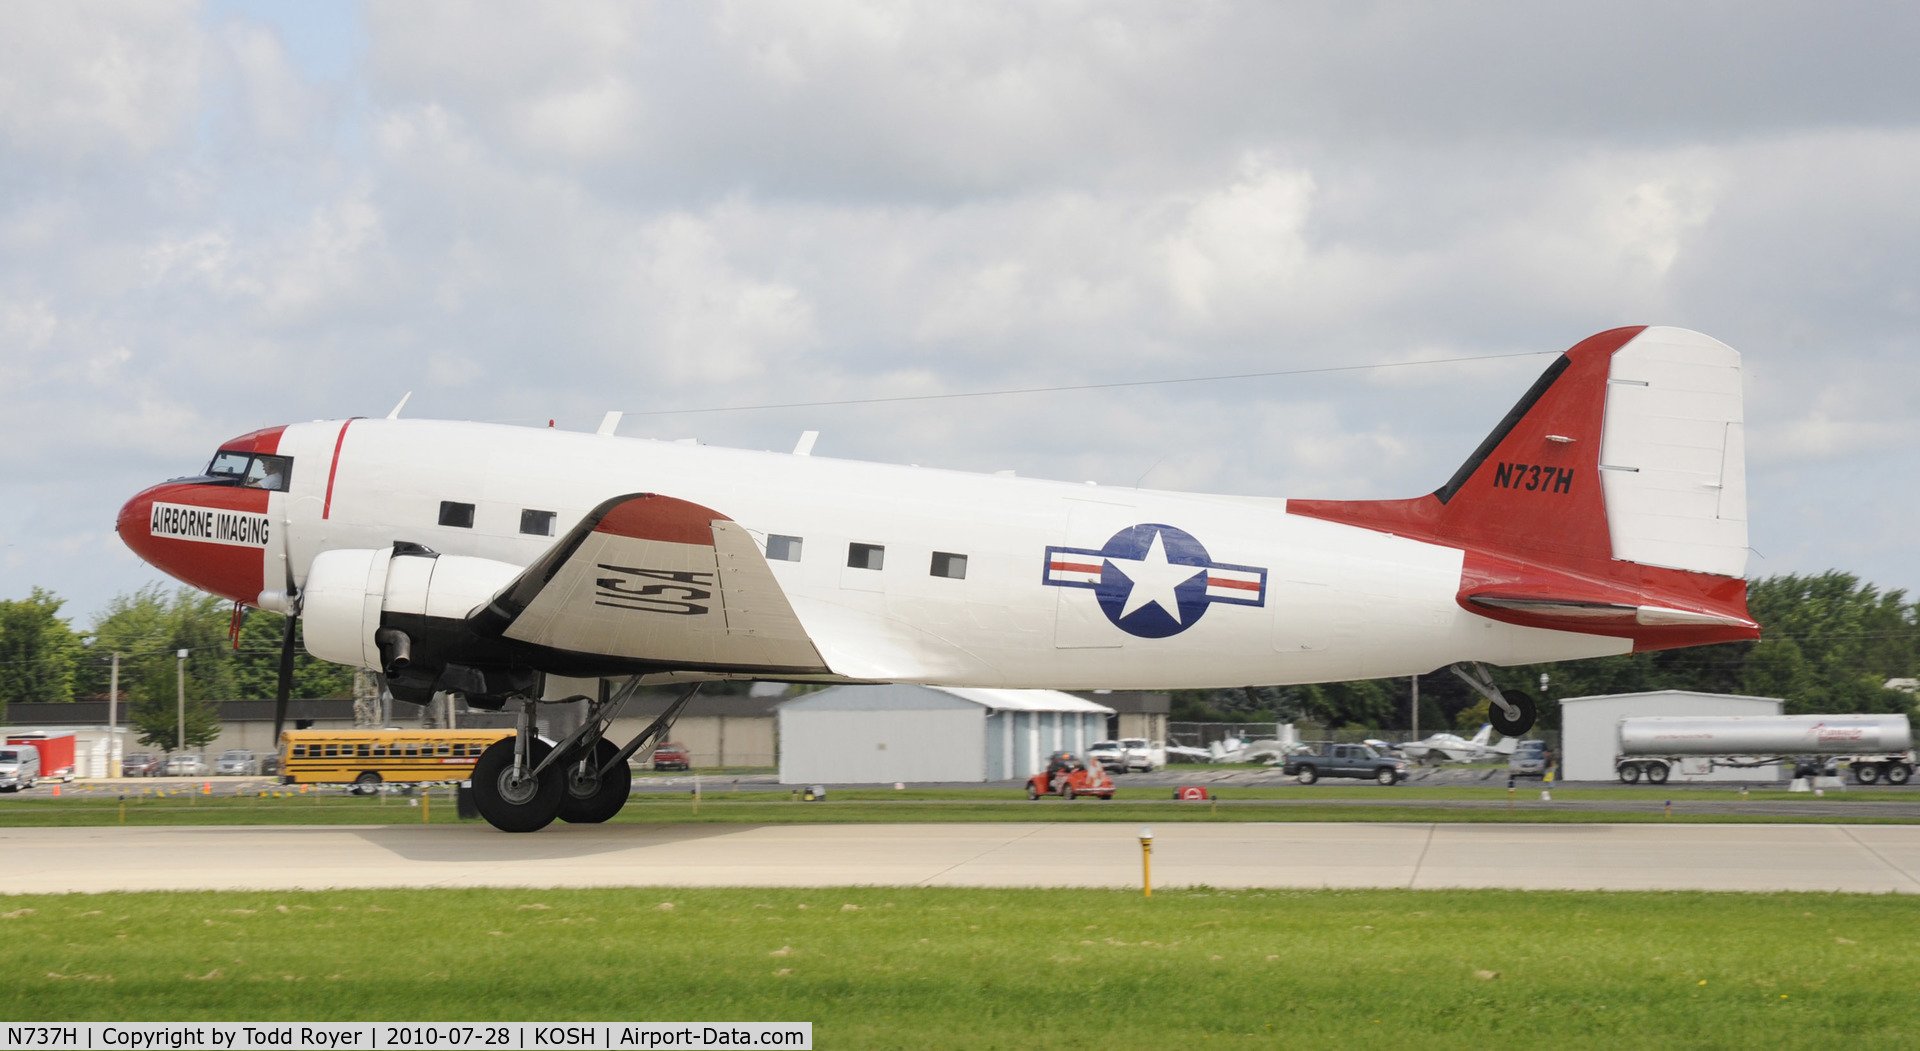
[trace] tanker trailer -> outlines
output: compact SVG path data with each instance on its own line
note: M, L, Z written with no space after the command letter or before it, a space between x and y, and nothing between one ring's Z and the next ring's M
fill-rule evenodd
M1856 780L1865 785L1883 780L1892 784L1906 784L1914 772L1910 724L1905 715L1801 715L1740 717L1638 717L1621 719L1616 770L1622 782L1635 783L1643 776L1656 785L1666 781L1671 767L1683 760L1706 758L1710 767L1749 768L1792 762L1797 776L1830 771L1841 762L1850 763Z

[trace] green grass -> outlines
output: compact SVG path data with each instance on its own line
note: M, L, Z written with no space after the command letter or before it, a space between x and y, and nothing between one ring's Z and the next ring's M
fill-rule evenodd
M733 824L1018 821L1341 821L1532 823L1658 822L1673 820L1720 823L1914 823L1916 818L1885 814L1871 803L1920 800L1920 793L1867 792L1833 793L1819 802L1861 806L1858 814L1703 812L1694 803L1730 804L1739 798L1733 791L1690 789L1557 789L1552 803L1540 803L1536 786L1515 791L1510 811L1504 786L1380 787L1367 784L1228 788L1222 805L1173 802L1170 787L1119 788L1114 800L1027 800L1019 789L835 789L825 801L798 802L791 791L737 791L717 784L702 796L697 811L689 793L637 793L616 821L634 823L728 823ZM123 808L116 792L73 790L59 798L0 799L0 827L96 825L388 824L457 821L450 788L434 788L424 810L400 796L352 796L337 788L303 794L287 788L268 793L201 795L185 789L129 795ZM1811 795L1761 790L1750 793L1749 802L1797 805L1814 801ZM1402 805L1416 801L1475 804L1458 808ZM1554 804L1607 804L1574 810ZM1670 799L1675 805L1670 818L1661 804Z
M10 961L0 1012L7 1020L487 1020L812 1021L819 1048L1394 1047L1909 1047L1912 955L1920 948L1920 896L1565 893L1482 891L1159 892L1150 902L1124 891L925 889L650 890L486 890L170 893L22 896L0 899L0 930Z

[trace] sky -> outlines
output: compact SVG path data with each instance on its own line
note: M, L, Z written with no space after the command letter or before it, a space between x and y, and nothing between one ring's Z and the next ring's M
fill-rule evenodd
M384 414L410 390L407 415L592 429L608 409L628 412L620 434L779 450L819 429L817 454L1169 489L1317 498L1413 497L1440 485L1560 349L1620 324L1666 324L1701 330L1741 350L1746 366L1752 576L1844 569L1886 588L1920 589L1920 413L1920 8L1898 4L901 3L112 3L11 4L0 44L0 598L50 588L84 624L114 596L163 578L118 543L113 514L139 488L201 469L220 441L275 422ZM718 412L687 410L1257 373L1289 376L937 401Z

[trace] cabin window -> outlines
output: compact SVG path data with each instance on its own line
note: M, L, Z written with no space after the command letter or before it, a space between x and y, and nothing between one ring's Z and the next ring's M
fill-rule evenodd
M419 752L419 747L417 743L409 742L404 747L404 753L406 757L417 757Z
M357 756L363 758L370 757L371 753L371 745L367 743L361 743L356 746L356 752Z
M801 561L803 538L769 533L766 546L766 557L770 560L797 562Z
M384 744L376 744L373 746L372 757L384 758L387 754L387 746Z
M264 454L254 455L245 452L222 450L218 451L206 470L207 477L223 484L274 491L286 491L290 479L291 457Z
M556 513L551 511L523 509L521 513L520 532L525 535L546 536L554 535Z
M874 570L883 569L884 545L850 543L847 567Z
M293 745L291 754L293 758L306 758L306 745Z
M461 528L472 528L474 523L475 504L449 501L442 501L440 504L439 525Z
M339 746L336 744L327 744L325 747L325 757L330 758L337 758L339 754Z
M967 555L942 552L932 553L930 572L932 576L956 579L964 579L967 573Z

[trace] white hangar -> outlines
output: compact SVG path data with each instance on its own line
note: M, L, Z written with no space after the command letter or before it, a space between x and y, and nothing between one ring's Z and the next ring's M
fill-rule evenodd
M890 684L834 687L786 701L778 707L780 781L789 784L889 784L897 782L975 782L1024 778L1043 769L1049 753L1063 749L1079 753L1104 737L1112 708L1057 691L954 688Z

